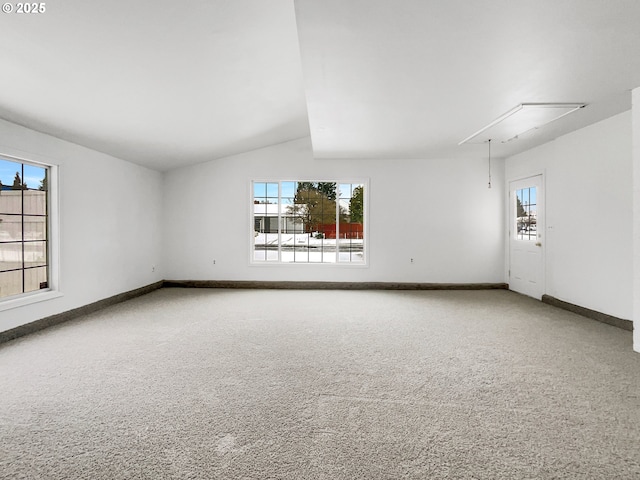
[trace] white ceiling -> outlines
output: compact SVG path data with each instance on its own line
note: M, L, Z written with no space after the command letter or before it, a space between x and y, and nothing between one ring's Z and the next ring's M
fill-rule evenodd
M46 3L47 12L35 15L0 14L0 117L121 158L162 170L249 150L309 135L293 3L289 0L135 0L88 1L84 0L59 0Z
M484 154L485 146L457 143L521 103L554 102L585 102L589 106L505 145L491 145L495 155L508 156L630 108L630 89L640 86L640 2L636 0L401 0L191 0L187 2L156 0L93 2L82 0L47 1L45 14L0 14L0 117L14 122L157 170L166 170L311 135L316 158L443 158Z

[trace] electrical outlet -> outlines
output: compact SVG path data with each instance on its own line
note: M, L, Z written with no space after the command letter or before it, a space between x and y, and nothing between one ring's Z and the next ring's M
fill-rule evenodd
M216 265L216 261L215 258L213 261L213 265Z
M414 259L412 258L410 258L410 263L414 264L412 263L414 263Z
M155 272L156 267L154 266L156 265L152 265L151 269L152 273Z

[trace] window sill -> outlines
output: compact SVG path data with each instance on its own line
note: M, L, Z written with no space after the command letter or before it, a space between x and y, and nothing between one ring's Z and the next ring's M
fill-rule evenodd
M37 292L25 294L18 297L12 298L5 300L0 300L0 312L37 303L39 302L46 301L64 296L61 292L49 290L44 292Z

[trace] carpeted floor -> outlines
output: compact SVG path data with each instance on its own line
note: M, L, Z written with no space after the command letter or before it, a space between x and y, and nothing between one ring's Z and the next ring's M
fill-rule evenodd
M0 346L0 479L526 479L640 479L640 356L631 349L631 333L572 314L507 291L319 291L165 289Z

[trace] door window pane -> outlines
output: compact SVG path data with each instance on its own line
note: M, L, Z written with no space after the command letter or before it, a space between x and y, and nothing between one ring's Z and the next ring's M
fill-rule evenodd
M521 240L535 240L537 236L537 194L536 187L528 187L522 189L516 190L516 199L515 220L516 226L515 230L516 234L516 239Z

